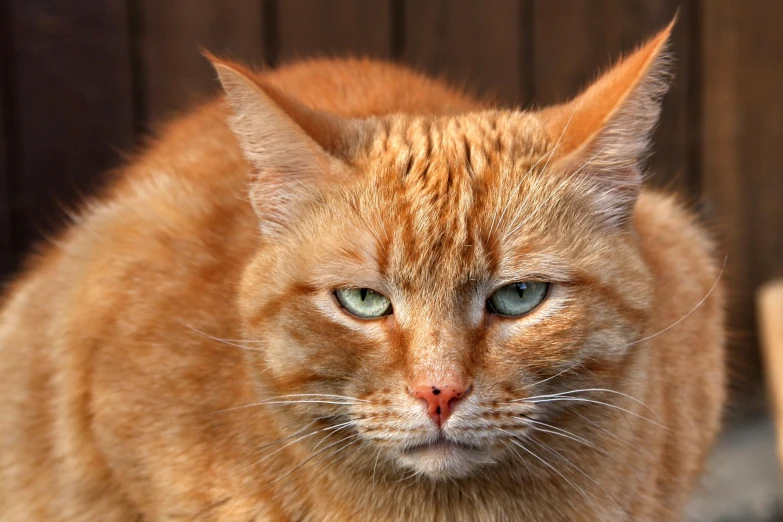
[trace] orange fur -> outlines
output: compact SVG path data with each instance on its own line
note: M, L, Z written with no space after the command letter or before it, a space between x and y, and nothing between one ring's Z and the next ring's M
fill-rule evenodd
M533 113L497 110L401 67L364 60L314 60L259 74L214 58L231 109L220 99L173 123L65 233L44 250L10 288L0 318L0 519L5 520L542 520L673 520L680 516L716 432L724 397L722 296L710 240L674 198L641 189L638 163L657 115L666 29L571 103ZM526 280L549 281L551 291L536 310L514 319L489 313L484 302L499 285ZM414 382L450 378L472 385L440 432L408 387ZM393 314L363 321L342 311L332 292L341 287L369 287L391 298Z

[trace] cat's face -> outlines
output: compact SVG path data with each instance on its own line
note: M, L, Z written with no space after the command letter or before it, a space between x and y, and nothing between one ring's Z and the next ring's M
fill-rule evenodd
M344 121L304 109L272 89L261 88L235 70L219 64L218 70L237 114L233 123L245 153L259 174L251 198L260 217L264 244L246 271L240 294L246 338L258 342L248 356L260 398L276 416L286 435L301 434L298 443L332 461L341 454L354 463L400 469L436 478L464 477L484 467L510 463L541 430L552 432L574 403L551 395L576 389L609 388L624 374L626 356L647 323L653 283L639 253L630 221L640 179L635 166L657 114L656 61L668 32L641 49L570 104L534 113L489 112L434 118L396 116L366 121Z
M635 250L633 235L596 219L594 204L566 172L551 171L545 152L551 148L534 116L492 112L438 120L396 119L388 120L367 154L351 167L352 181L321 194L285 236L263 250L246 275L244 297L249 339L263 340L264 353L255 366L268 396L309 400L313 403L276 405L282 418L298 417L297 430L315 418L330 415L315 426L347 424L325 442L335 442L358 432L352 451L366 451L431 476L460 476L481 464L502 461L531 429L530 419L549 423L559 403L526 403L525 398L582 387L612 387L613 372L621 370L625 352L646 322L650 282ZM442 404L451 413L439 427L429 414L428 401L415 393L419 386L446 387L452 383L464 395ZM529 302L513 294L493 308L493 294L514 283L528 283ZM342 304L337 294L345 289L369 289L355 299ZM316 444L328 430L311 438ZM563 371L563 376L536 384Z

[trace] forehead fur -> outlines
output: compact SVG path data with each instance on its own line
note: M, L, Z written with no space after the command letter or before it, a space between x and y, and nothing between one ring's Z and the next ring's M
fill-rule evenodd
M580 218L578 201L569 205L568 215L562 215L563 201L569 199L579 183L575 178L565 178L548 165L548 153L552 148L540 122L534 114L505 111L491 111L450 117L437 118L396 116L380 120L376 136L365 157L358 159L353 166L356 171L353 189L345 192L353 213L361 217L359 229L370 227L373 233L367 236L375 245L373 249L381 271L395 276L403 287L425 273L430 280L443 278L452 282L504 271L515 255L526 253L545 256L569 221L589 221Z

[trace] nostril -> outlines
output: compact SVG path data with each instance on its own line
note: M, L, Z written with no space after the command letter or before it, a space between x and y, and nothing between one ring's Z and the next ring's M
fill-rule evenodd
M414 397L423 401L427 407L428 413L435 424L441 426L449 417L459 401L463 399L470 391L472 387L467 387L455 381L450 382L437 385L427 384L422 384L414 386L408 389L409 393Z
M454 411L453 410L456 404L466 397L472 391L472 385L465 390L456 392L453 397L449 399L448 404L450 411Z

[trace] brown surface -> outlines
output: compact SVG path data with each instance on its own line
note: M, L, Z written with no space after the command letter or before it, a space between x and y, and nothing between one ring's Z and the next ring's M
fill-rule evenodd
M674 80L670 92L665 96L661 121L654 137L654 154L650 159L651 182L658 186L673 187L693 194L698 186L698 172L693 170L691 149L696 122L690 107L696 82L693 70L695 65L692 3L675 0L646 0L630 2L619 2L608 0L562 0L557 2L534 0L534 66L533 71L534 103L542 105L564 101L573 96L583 88L621 52L628 53L667 25L680 7L679 18L674 30L671 49L677 56L673 65Z
M471 91L486 95L506 105L527 105L530 99L522 77L526 72L523 65L529 54L523 47L526 41L522 33L523 24L531 23L526 6L527 2L515 0L494 0L491 9L487 9L487 4L476 0L406 0L404 12L405 39L402 57L403 61L436 75L444 76L453 83L465 86Z
M338 56L351 55L390 58L392 54L392 0L347 0L335 1L313 0L284 0L279 2L277 7L278 15L278 61L283 63L299 57L322 56Z
M733 291L733 305L730 320L738 386L745 388L758 386L760 375L755 360L753 291L764 281L783 275L783 178L781 174L783 133L783 40L780 36L780 22L783 18L783 3L773 0L753 0L752 5L731 0L716 0L703 3L703 92L702 181L708 203L708 218L712 221L728 255L727 278Z
M10 222L10 203L9 199L10 191L10 159L7 151L6 128L9 122L6 106L8 97L6 93L9 87L6 63L0 63L0 274L6 273L12 263L12 252ZM8 28L6 24L8 19L4 5L0 4L0 53L7 53L9 49Z
M215 72L202 54L202 50L207 50L219 56L241 60L259 66L264 63L263 6L261 2L212 0L137 0L138 34L138 47L141 85L142 115L145 122L159 122L182 110L190 107L210 93L217 91L218 85Z
M63 2L56 0L10 0L11 30L13 41L14 91L16 98L11 103L18 118L15 184L20 190L11 196L22 204L24 223L13 223L29 238L50 230L63 221L63 206L67 207L75 201L77 192L90 189L106 169L120 162L119 150L130 150L134 141L126 5L124 0L107 0L99 2Z

